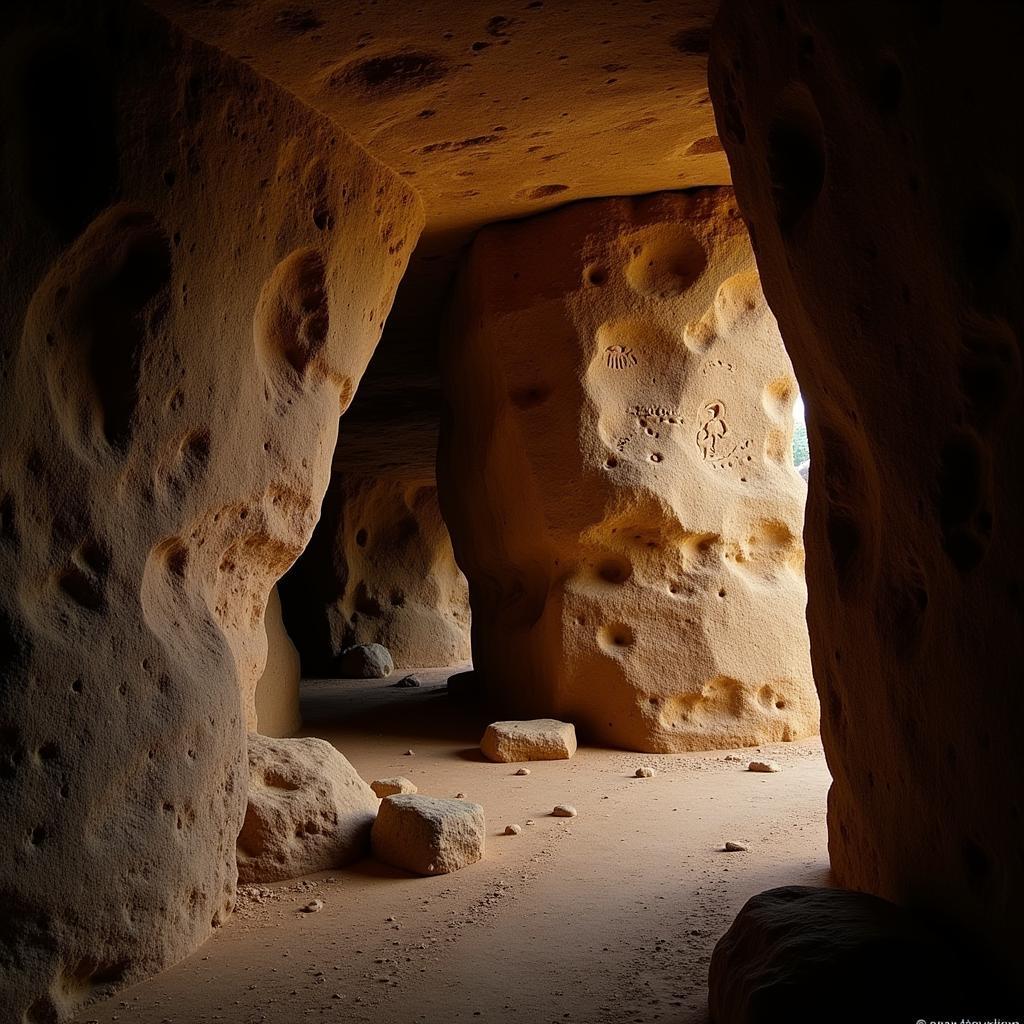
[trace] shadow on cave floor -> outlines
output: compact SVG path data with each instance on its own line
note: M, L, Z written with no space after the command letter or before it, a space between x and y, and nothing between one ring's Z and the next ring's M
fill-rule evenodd
M469 664L452 667L397 671L381 680L343 679L303 679L301 686L301 705L304 728L301 735L323 735L325 730L331 730L332 738L355 734L365 738L366 734L413 740L459 742L475 745L491 718L484 707L451 699L447 692L446 683L449 676L469 668ZM398 687L394 684L408 675L413 675L423 683L418 687Z

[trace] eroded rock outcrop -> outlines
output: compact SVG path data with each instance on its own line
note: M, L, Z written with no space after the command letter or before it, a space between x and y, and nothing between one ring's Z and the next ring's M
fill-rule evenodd
M370 831L377 813L378 798L343 755L325 740L313 737L274 739L250 732L248 739L248 800L243 825L237 840L238 875L241 882L272 882L339 867L365 855L369 851Z
M1019 50L1024 9L998 4L998 31L965 2L932 7L888 5L868 18L849 4L727 2L717 25L710 81L718 119L768 295L797 371L807 404L811 459L806 531L810 629L815 675L821 695L823 740L834 780L828 811L832 869L839 884L956 915L1001 957L1019 966L1024 892L1018 827L1024 794L1019 762L1024 714L1024 585L1024 476L1020 348L1024 319L1021 230L1024 130L1004 104L1024 86ZM959 140L972 139L969 159Z
M572 720L596 740L639 750L699 749L792 739L817 730L817 709L807 649L801 532L805 486L793 467L790 448L796 381L756 277L747 237L728 189L579 204L532 220L487 228L477 237L456 293L444 364L449 410L438 463L442 502L458 559L470 580L475 673L506 708L524 717L545 715Z
M394 478L349 478L333 476L322 519L306 552L281 584L285 622L300 652L305 676L345 675L337 658L352 645L379 644L387 648L397 669L459 664L469 659L469 607L466 581L455 562L448 532L438 508L436 486L430 481Z
M421 218L415 198L402 183L319 118L245 68L183 37L141 6L71 4L58 25L44 24L46 5L12 10L5 23L3 162L0 339L4 413L0 427L0 816L5 824L0 842L0 1004L13 1020L52 1020L104 988L138 978L193 951L232 907L236 876L235 845L246 801L245 737L265 656L264 614L270 589L307 542L328 478L338 422L374 347Z

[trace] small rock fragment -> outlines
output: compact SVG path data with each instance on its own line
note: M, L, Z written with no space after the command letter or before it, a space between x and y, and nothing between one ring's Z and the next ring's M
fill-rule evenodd
M781 766L776 762L769 760L763 761L753 761L749 762L747 770L751 772L768 773L781 772Z
M578 813L576 807L570 804L558 804L553 808L552 815L558 817L575 817Z
M374 793L380 798L403 793L418 793L418 787L410 780L401 776L395 776L371 781L370 786Z
M404 756L413 756L415 752L411 749L406 749L408 750L404 751Z
M727 852L743 852L748 850L748 847L743 843L736 841L726 841L724 845L724 850Z
M455 795L455 799L464 799L466 798L466 794L462 792L460 792Z
M323 907L323 902L319 899L314 899L302 907L302 912L311 913L319 912Z
M736 755L728 754L722 759L726 761L737 762L741 762L742 758Z
M396 688L411 688L420 687L422 684L421 680L415 675L408 675L391 685Z
M525 767L520 767L514 774L517 776L527 776L531 774L530 769Z
M504 830L504 835L519 835L522 831L522 827L517 824L507 824Z
M650 778L654 777L656 773L655 769L645 766L637 768L635 772L635 778Z
M536 822L532 819L527 819L526 821L526 825L529 826L533 826Z

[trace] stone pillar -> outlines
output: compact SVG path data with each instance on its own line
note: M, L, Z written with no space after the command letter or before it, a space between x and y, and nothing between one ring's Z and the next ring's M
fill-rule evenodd
M539 218L489 227L477 235L457 289L443 365L447 404L439 461L442 508L470 586L474 665L484 685L512 714L572 719L592 741L645 751L705 749L793 739L816 732L818 711L809 666L801 536L805 485L791 464L792 406L798 390L773 318L763 299L745 231L728 189L579 203Z
M338 421L373 350L422 216L409 189L308 109L218 52L192 42L140 5L68 5L60 22L45 22L46 5L14 10L4 24L3 150L0 357L4 412L0 420L0 905L0 1003L13 1020L50 1021L109 987L138 979L192 952L232 908L236 841L246 801L245 734L255 723L254 690L267 654L263 618L270 589L309 539L328 480Z
M717 23L710 74L716 113L768 297L797 370L807 405L811 460L806 532L810 635L823 716L823 739L834 779L829 802L829 848L836 882L959 919L1019 968L1024 890L1020 840L1024 777L1019 769L1024 711L1024 584L1024 478L1020 344L1023 314L1021 216L1024 205L1024 130L1015 103L1024 86L1019 50L1024 10L1015 4L877 5L868 14L858 5L725 0Z
M309 548L282 582L285 623L301 654L304 675L329 676L336 673L335 660L344 649L355 644L379 643L388 648L398 669L454 665L469 660L469 610L466 580L456 564L448 532L439 510L435 482L386 476L374 478L334 474L321 518Z

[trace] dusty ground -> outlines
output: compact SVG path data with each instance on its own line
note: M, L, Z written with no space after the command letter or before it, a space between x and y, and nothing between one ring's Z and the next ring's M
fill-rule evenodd
M779 775L746 773L747 755L643 755L583 747L571 761L532 764L529 777L515 777L515 767L482 762L475 746L487 716L451 704L441 685L447 671L417 673L426 685L406 690L381 682L326 681L303 684L307 732L329 738L367 778L404 773L425 793L452 796L460 792L485 806L490 834L485 861L454 875L417 879L368 861L345 870L289 883L240 890L239 910L205 947L170 971L82 1012L78 1021L166 1024L322 1021L385 1024L512 1020L529 1023L705 1022L705 978L712 947L747 897L760 890L784 883L824 884L827 880L825 801L829 778L818 740L756 748L785 766ZM580 812L575 820L550 817L555 802L573 802ZM719 852L729 838L748 842L748 853ZM325 904L319 913L303 914L299 909L316 896ZM641 764L658 769L651 780L631 777ZM522 824L520 836L501 836L506 823Z

